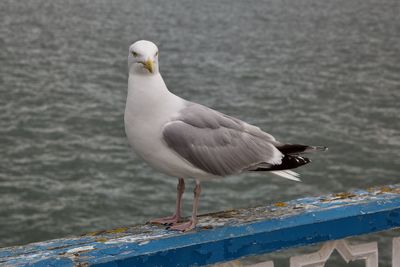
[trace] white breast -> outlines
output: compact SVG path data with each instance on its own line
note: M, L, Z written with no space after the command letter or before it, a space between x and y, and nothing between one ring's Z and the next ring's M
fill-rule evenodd
M129 142L136 154L144 160L151 166L159 171L175 177L186 178L203 178L209 176L208 174L190 164L169 148L164 142L162 136L162 132L164 125L180 111L185 105L185 100L169 92L160 74L152 76L130 75L128 83L128 94L124 118L125 122L125 130Z

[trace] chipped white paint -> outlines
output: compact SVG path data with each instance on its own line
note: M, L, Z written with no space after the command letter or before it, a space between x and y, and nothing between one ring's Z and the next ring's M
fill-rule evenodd
M132 253L133 249L141 246L143 253L136 255L136 259L145 259L148 255L148 251L154 251L154 246L160 244L165 245L163 240L178 237L180 244L176 247L179 253L188 246L196 246L198 241L197 237L215 237L206 231L215 231L222 234L218 238L218 244L223 244L225 239L236 241L238 236L228 232L221 231L220 228L233 229L238 226L247 234L254 234L253 225L259 222L264 225L265 221L276 219L291 223L303 214L307 213L309 217L316 217L310 221L310 225L320 222L319 214L324 211L328 214L332 214L331 210L339 210L345 207L344 216L339 218L341 220L349 216L346 211L350 210L355 215L362 217L366 213L379 219L381 212L386 220L367 220L369 233L378 230L389 230L400 226L400 219L396 216L400 211L400 184L372 189L333 194L317 197L308 197L286 202L279 202L259 207L225 211L199 216L198 230L181 237L181 233L166 230L164 226L144 225L138 225L94 232L79 237L67 238L31 244L25 246L5 248L0 249L0 265L15 266L32 265L36 263L49 266L51 264L55 266L59 264L70 266L81 264L88 265L101 261L112 263L120 255L125 256ZM323 266L334 250L338 250L341 256L347 261L360 260L363 266L376 267L378 258L376 243L351 246L344 241L337 241L324 244L319 252L292 258L292 267L296 266L293 262L297 258L298 266ZM267 250L271 252L308 243L312 244L314 240L307 235L303 235L307 242L303 243L302 238L298 239L301 243L293 244L289 246L281 246L268 239ZM400 237L393 240L393 252L392 267L400 267ZM242 261L238 257L252 255L248 253L243 255L241 249L237 255L233 255L231 259L237 259L225 266L244 266ZM224 256L215 250L216 258L209 257L208 253L204 253L204 260L210 264L218 260L224 261ZM270 261L245 266L258 267L273 267L274 263ZM343 230L331 225L330 228L332 236L322 235L324 239L337 237L334 232ZM207 245L215 240L205 240L204 250L214 255L213 246L209 250ZM256 256L263 252L263 248L256 245L254 249ZM287 229L273 226L265 232ZM115 250L115 255L108 255L108 248ZM245 245L251 247L254 243L249 242ZM363 210L364 205L373 208ZM346 236L353 236L346 231ZM282 236L283 241L287 236ZM191 263L191 258L186 262ZM189 240L190 244L185 243Z
M42 258L46 258L49 255L51 254L48 252L46 253L37 253L23 256L25 257L25 258L30 260L34 260Z
M203 222L199 222L197 225L197 227L206 227L210 225L211 224L212 224L214 228L215 227L224 226L227 222L229 220L223 220L225 221L219 220L220 221L216 220L211 220L213 219Z
M290 267L323 267L331 255L335 248L338 252L347 263L351 261L358 260L365 260L365 267L378 267L378 249L377 242L366 243L362 244L354 245L350 245L344 240L326 242L318 252L299 256L295 256L290 258Z
M150 241L148 240L144 241L139 243L140 246L148 244Z
M154 235L147 235L143 234L139 235L131 235L125 236L118 238L110 239L103 243L105 244L109 244L126 243L141 242L141 241L145 242L141 245L146 244L152 240L153 239L155 239L172 235L172 233L170 234L166 234L162 233L164 234Z
M70 254L76 253L89 251L94 249L94 246L81 246L83 247L79 247L71 249L68 250L67 253L72 253Z

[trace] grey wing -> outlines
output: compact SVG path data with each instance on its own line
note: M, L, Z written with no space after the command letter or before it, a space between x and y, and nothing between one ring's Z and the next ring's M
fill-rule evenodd
M189 103L187 107L183 109L178 117L166 124L163 131L163 137L168 146L182 157L195 166L205 171L214 175L223 176L234 174L254 168L259 164L269 164L273 165L280 164L283 154L272 144L276 141L272 136L262 131L257 127L250 125L235 118L230 117L201 105L193 103Z

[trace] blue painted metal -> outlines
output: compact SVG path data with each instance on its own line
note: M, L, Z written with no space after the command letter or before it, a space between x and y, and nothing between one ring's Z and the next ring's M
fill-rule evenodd
M160 226L142 225L115 229L87 234L81 237L67 238L32 244L24 246L0 249L0 264L16 266L71 266L75 265L92 266L180 266L203 265L232 260L243 256L261 254L289 248L395 228L400 226L400 184L392 186L353 191L349 193L333 194L321 197L311 197L254 208L215 213L201 216L198 230L192 232L180 233L169 231Z

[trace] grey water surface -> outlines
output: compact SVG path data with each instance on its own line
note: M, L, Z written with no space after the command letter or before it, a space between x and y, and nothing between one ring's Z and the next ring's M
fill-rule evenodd
M303 182L297 183L267 174L242 175L204 183L200 213L253 206L305 196L399 182L400 176L400 5L398 0L382 0L210 1L132 1L128 0L102 1L79 0L75 1L6 1L0 3L0 247L38 241L110 227L142 223L152 218L170 214L174 210L176 179L152 170L131 152L124 133L123 117L127 85L127 58L129 45L138 39L148 39L158 44L160 51L160 69L169 89L184 98L201 103L256 125L283 141L328 146L329 152L312 155L313 163L299 169ZM190 213L193 182L189 181L184 199L185 215Z

